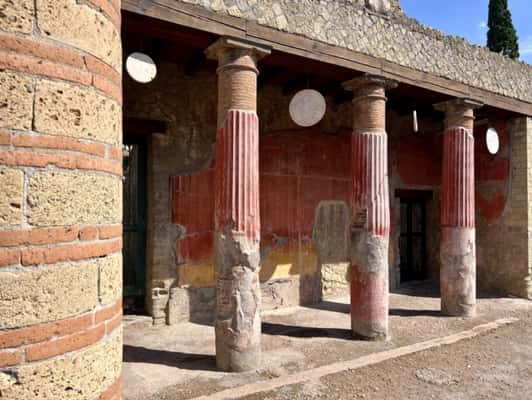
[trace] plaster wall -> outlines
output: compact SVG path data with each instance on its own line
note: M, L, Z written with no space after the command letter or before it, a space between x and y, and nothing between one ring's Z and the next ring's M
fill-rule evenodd
M264 309L316 302L323 296L347 291L348 245L347 235L348 213L346 206L349 181L351 106L349 102L338 106L329 101L326 117L314 128L302 129L293 124L288 113L289 96L283 95L281 85L259 87L258 102L260 133L261 280ZM216 125L216 82L214 69L198 70L194 77L186 76L182 67L174 64L162 64L157 80L147 86L126 81L127 115L169 120L169 134L152 134L150 142L149 157L147 282L149 310L159 321L172 323L182 320L210 321L214 310L213 217L214 148ZM399 199L393 195L397 189L423 190L432 194L427 201L427 261L430 279L437 280L439 275L439 190L441 179L441 142L442 122L420 115L420 133L413 134L411 116L388 111L387 128L389 135L391 212L390 273L392 288L399 286ZM492 236L504 240L505 235L490 227L502 218L501 192L506 200L509 182L504 172L509 168L509 125L501 122L497 126L502 132L502 147L499 156L488 158L480 143L477 148L477 187L479 274L481 286L507 288L489 276L494 264L488 254ZM486 129L481 127L475 134L481 142ZM508 261L501 270L505 271L515 267ZM514 235L525 242L520 232ZM514 215L507 209L508 218ZM513 281L522 273L516 272Z
M481 288L500 291L522 297L531 297L532 293L530 283L530 246L529 242L531 157L530 136L532 131L529 118L518 118L493 124L501 136L501 148L497 156L490 156L483 145L487 125L479 127L475 136L477 140L476 163L477 233L477 257L478 283Z

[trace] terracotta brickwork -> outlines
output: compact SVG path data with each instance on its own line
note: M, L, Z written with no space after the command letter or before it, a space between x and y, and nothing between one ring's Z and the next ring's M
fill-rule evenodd
M122 200L121 175L122 115L120 16L120 2L116 0L53 0L19 1L0 0L0 68L0 104L6 104L0 110L0 271L0 397L7 399L119 399L122 352L121 324L122 318Z

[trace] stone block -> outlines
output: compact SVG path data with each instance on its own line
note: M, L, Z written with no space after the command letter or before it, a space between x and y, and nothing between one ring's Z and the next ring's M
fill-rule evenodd
M349 293L349 268L350 264L347 262L342 263L322 264L321 267L321 276L324 294L331 294L342 293L346 294Z
M34 16L34 0L0 0L0 30L11 32L26 33L31 33L33 28Z
M106 18L103 14L85 4L80 4L73 0L37 0L37 22L42 33L50 38L69 44L94 55L109 64L117 71L121 71L121 47L120 32L110 19Z
M33 91L31 78L7 72L0 72L0 127L15 129L31 129L32 113ZM0 16L2 14L0 9Z
M77 173L47 171L35 172L30 180L28 198L30 210L30 222L34 225L44 226L51 225L100 224L120 223L122 219L122 191L120 179L108 176Z
M168 308L167 321L168 325L173 325L180 322L185 322L189 321L189 312L190 306L189 301L188 288L177 287L170 290L170 296L168 304Z
M261 292L262 296L261 310L271 310L285 307L298 306L300 303L300 277L297 276L292 278L271 280L261 284Z
M95 140L113 144L121 142L122 116L120 105L114 101L90 88L83 88L65 83L43 80L37 84L35 107L35 126L38 131L56 135Z
M23 171L12 169L0 169L0 188L2 188L0 192L0 225L16 225L23 222L23 206L24 198L23 193L24 175Z
M98 303L98 261L88 261L86 262L57 264L46 268L29 268L19 272L0 272L0 316L0 329L28 326L29 325L57 320L76 315L91 309Z
M106 304L113 303L122 296L122 254L118 253L119 254L114 254L99 260L99 295L101 304Z
M77 352L61 356L42 362L25 364L18 369L16 378L12 379L5 378L1 384L2 396L8 399L45 399L82 400L98 398L101 393L115 382L121 374L122 352L122 335L118 334L105 342L101 342Z

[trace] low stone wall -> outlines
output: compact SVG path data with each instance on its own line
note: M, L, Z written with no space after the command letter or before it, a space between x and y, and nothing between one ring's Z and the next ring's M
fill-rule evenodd
M240 1L228 0L174 0L178 2L195 4L213 12L229 15L256 22L261 25L302 36L332 45L344 48L389 61L393 63L495 93L532 103L532 66L525 63L515 61L496 53L491 52L486 48L470 44L463 38L447 35L425 26L403 14L396 0L391 2L392 7L388 13L382 14L371 11L365 3L380 3L384 1L338 0L306 1L296 0L273 0L267 1L245 0ZM369 7L376 10L381 7Z
M119 399L122 356L122 238L122 166L120 0L88 0L81 3L71 0L0 0L0 166L0 398L5 399Z

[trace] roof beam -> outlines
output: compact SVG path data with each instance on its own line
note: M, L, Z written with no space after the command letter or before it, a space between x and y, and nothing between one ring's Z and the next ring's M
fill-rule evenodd
M254 41L268 46L275 50L367 73L377 74L404 83L454 97L471 99L481 101L487 105L505 110L517 112L521 114L532 116L532 104L516 99L504 96L420 71L398 65L385 60L299 36L260 25L255 22L212 12L197 6L176 2L172 0L122 0L122 9L128 11L188 27L193 27L213 34L230 36Z

